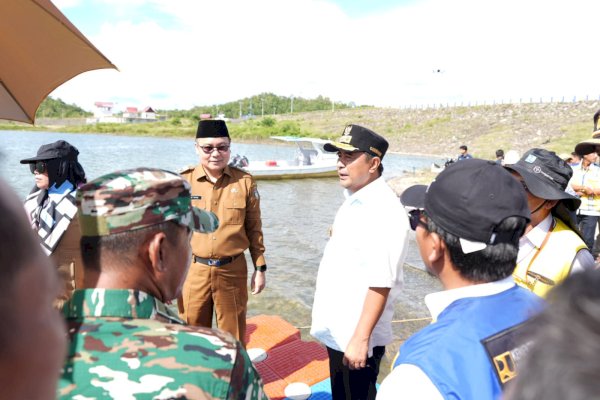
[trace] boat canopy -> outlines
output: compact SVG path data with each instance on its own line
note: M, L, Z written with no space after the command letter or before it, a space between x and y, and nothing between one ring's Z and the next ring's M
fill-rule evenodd
M330 140L315 138L303 137L283 136L272 136L269 138L288 142L307 142L323 144L332 142Z

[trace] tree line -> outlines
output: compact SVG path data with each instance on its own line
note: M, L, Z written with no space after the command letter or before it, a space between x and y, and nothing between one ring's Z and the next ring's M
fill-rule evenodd
M313 99L308 99L301 97L287 96L279 96L272 93L263 93L261 94L222 104L217 104L202 106L196 106L188 110L160 110L159 113L171 117L199 119L201 114L209 114L214 117L221 115L231 119L282 114L290 113L352 108L357 106L353 103L334 102L328 97L319 96Z
M157 110L158 114L164 115L170 118L186 118L198 120L201 115L209 114L213 117L222 116L233 119L302 112L347 109L357 107L354 103L333 102L329 97L319 96L313 99L290 96L279 96L272 93L263 93L261 94L222 104L217 104L193 107L187 110ZM36 113L36 118L78 118L88 117L93 114L74 104L67 104L59 98L55 99L49 96L41 104Z

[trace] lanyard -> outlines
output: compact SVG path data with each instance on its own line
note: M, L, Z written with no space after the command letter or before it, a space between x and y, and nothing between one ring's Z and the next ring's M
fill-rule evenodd
M538 281L550 285L555 285L554 281L534 272L530 272L530 269L539 254L544 247L547 243L551 234L556 226L556 221L553 219L552 225L546 234L544 239L541 244L540 247L536 247L535 253L529 262L525 271L525 278L515 277L517 278L533 291L533 288ZM531 275L535 280L531 283L527 280Z

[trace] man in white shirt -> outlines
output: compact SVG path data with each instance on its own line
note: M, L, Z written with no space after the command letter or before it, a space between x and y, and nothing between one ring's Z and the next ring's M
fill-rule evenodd
M410 209L411 228L415 230L421 256L429 272L439 278L445 290L427 295L425 301L432 315L433 323L410 337L401 347L392 373L383 381L377 399L460 399L465 400L498 399L502 395L503 385L516 376L515 367L528 345L520 335L523 322L541 309L543 300L515 284L511 276L516 261L519 239L529 221L530 214L524 189L503 167L491 161L472 159L457 163L441 172L430 186L418 185L408 188L401 196L402 204Z
M581 200L565 191L573 174L572 168L555 153L544 149L535 148L527 151L519 161L506 167L526 190L531 217L531 221L526 228L524 236L520 239L517 265L513 274L516 283L545 298L548 291L572 273L594 268L594 259L582 237L572 216L579 207Z
M369 129L356 125L348 125L338 142L329 143L324 146L325 150L338 153L338 174L346 199L336 214L330 239L325 249L318 273L313 309L311 334L328 348L332 393L333 399L375 399L376 385L380 362L385 350L385 346L393 341L391 322L393 311L393 301L401 288L403 279L402 270L407 248L408 220L398 198L381 176L383 169L381 162L389 143L382 137Z

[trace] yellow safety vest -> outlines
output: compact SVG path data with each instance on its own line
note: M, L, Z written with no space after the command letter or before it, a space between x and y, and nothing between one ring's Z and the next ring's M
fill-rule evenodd
M583 249L587 248L583 240L562 221L557 218L553 218L553 224L540 248L536 249L536 253L526 266L518 263L513 273L514 280L517 284L528 289L541 297L545 297L548 291L561 282L570 274L573 262L578 252Z

